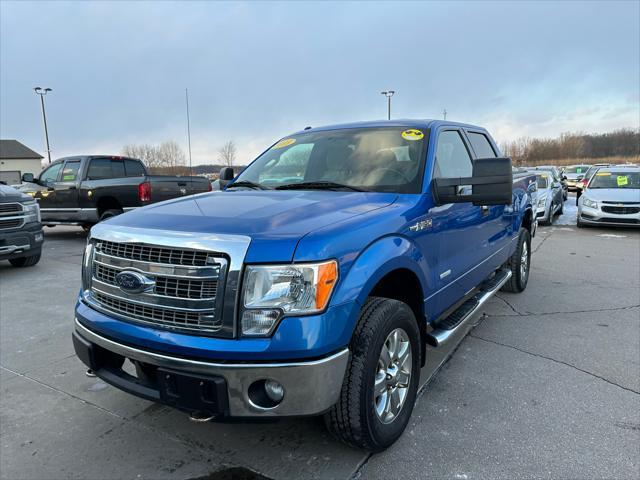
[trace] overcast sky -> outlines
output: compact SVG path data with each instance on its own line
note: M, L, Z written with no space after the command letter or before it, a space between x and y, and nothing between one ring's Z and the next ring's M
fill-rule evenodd
M499 142L522 136L554 136L567 131L603 132L622 127L640 127L640 1L616 2L479 2L343 3L85 2L0 2L0 137L17 139L44 155L45 151L40 105L32 86L52 87L53 91L46 99L52 157L85 153L119 153L124 144L176 140L187 150L184 88L189 88L194 164L215 162L218 148L227 140L235 140L239 150L238 163L244 164L278 138L305 127L386 117L386 103L379 91L395 88L392 116L401 118L440 118L445 107L450 119L485 125Z

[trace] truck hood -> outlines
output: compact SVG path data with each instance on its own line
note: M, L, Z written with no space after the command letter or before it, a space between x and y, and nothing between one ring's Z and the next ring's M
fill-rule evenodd
M280 261L291 262L299 240L308 233L391 204L396 200L397 195L392 193L322 191L276 191L234 190L201 194L151 205L110 219L108 223L140 228L222 234L244 235L251 238L251 244L246 258L246 262Z

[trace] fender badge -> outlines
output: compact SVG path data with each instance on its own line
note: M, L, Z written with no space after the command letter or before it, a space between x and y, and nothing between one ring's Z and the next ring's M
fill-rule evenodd
M417 222L416 224L415 224L409 227L410 231L416 232L419 231L432 227L432 219L428 219Z

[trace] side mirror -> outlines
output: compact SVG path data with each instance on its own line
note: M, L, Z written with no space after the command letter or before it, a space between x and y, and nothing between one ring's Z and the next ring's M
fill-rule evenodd
M220 171L219 177L221 181L228 181L233 180L235 176L234 171L232 167L222 167Z
M21 178L22 182L29 183L34 183L34 175L31 173L24 173Z
M563 181L567 180L567 176L566 175L562 175L561 180Z
M472 177L454 178L437 178L433 180L435 199L438 204L471 202L475 205L504 205L512 203L513 184L512 159L505 157L500 158L494 158L478 159L473 162ZM460 187L472 185L472 193L468 195L460 194Z

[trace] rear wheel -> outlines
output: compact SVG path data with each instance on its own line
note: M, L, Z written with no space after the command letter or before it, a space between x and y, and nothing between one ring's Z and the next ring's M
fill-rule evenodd
M528 283L531 255L531 237L529 231L523 228L520 232L517 248L505 266L511 270L512 275L508 282L502 288L503 291L517 293L524 291Z
M395 442L404 431L412 413L419 381L420 351L420 335L413 311L404 302L371 296L364 305L350 346L351 356L338 402L325 415L325 424L335 437L349 445L373 451L381 451Z
M40 253L32 256L9 259L10 264L15 267L28 267L36 265L39 261L41 257Z
M109 218L122 214L124 212L120 209L111 209L104 211L100 216L99 221L103 221L108 219Z

